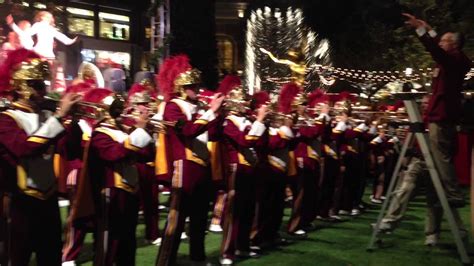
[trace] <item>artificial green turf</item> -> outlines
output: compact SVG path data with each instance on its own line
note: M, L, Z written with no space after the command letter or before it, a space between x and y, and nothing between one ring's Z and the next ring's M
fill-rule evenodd
M458 254L447 223L443 222L443 231L439 247L429 248L424 246L424 235L423 231L424 225L425 205L424 196L419 196L410 203L406 218L401 225L393 234L384 236L381 248L369 253L366 249L372 232L369 224L375 222L380 205L372 205L370 209L356 218L348 218L345 222L334 224L325 223L317 221L316 224L318 229L310 233L307 239L296 241L287 246L266 251L260 259L250 259L237 262L238 265L374 265L426 265L433 266L460 265ZM158 247L145 244L143 239L144 231L142 220L137 229L138 246L136 259L137 265L154 265ZM208 258L208 265L218 265L219 251L220 242L222 237L220 234L208 233L206 237L206 250ZM92 236L87 236L86 245L79 259L79 265L92 265ZM183 241L180 246L178 258L179 265L192 265L187 256L189 248L188 241ZM466 225L470 230L469 207L460 209L461 215ZM163 228L166 214L162 213L160 217L160 228ZM290 210L286 208L284 220L286 224Z

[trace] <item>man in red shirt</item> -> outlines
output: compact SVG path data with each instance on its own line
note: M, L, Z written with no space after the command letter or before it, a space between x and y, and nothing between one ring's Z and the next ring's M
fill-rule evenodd
M429 102L427 113L427 120L429 124L429 130L431 150L441 178L446 194L448 201L452 207L460 207L464 206L465 202L457 181L454 162L454 157L456 150L457 137L456 126L461 113L462 87L466 73L471 69L471 60L462 52L463 40L461 33L449 32L445 33L437 44L436 37L436 33L426 22L415 17L409 14L403 14L407 19L406 24L416 29L417 34L420 40L432 57L436 64L433 72L432 89L432 95Z
M403 14L407 19L406 24L415 28L420 40L436 63L433 73L432 88L432 95L429 101L426 117L428 124L431 153L438 170L450 207L459 208L466 204L457 180L454 162L454 158L456 151L457 138L456 126L461 113L462 87L465 76L472 66L470 59L462 52L463 40L461 33L448 32L443 35L437 44L436 39L436 32L426 22L408 14ZM426 228L426 244L431 245L436 244L439 238L440 228L443 211L434 194L432 188L428 190L428 214ZM456 209L452 209L454 217L459 228L463 230L462 222Z

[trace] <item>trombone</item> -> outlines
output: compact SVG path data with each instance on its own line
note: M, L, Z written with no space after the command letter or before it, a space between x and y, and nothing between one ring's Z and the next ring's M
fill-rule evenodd
M178 121L169 121L157 119L153 119L152 116L155 114L150 114L149 117L148 123L156 132L165 133L167 127L172 127L172 128L177 126ZM135 119L138 117L138 113L133 113L129 114L121 114L120 116L121 118L130 119Z
M74 105L79 106L85 108L91 108L95 110L95 112L94 113L88 112L84 110L76 110L75 115L78 116L88 118L95 120L101 120L103 116L103 112L109 108L110 107L104 104L96 103L84 101L79 101ZM57 106L60 101L60 99L55 98L48 96L44 96L43 98L47 101L54 103Z

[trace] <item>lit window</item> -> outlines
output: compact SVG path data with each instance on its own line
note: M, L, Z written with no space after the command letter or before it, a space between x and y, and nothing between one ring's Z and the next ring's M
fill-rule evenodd
M218 53L219 67L221 71L226 70L224 71L231 72L234 70L234 46L231 38L226 36L217 36L217 43Z
M94 37L94 12L90 10L76 8L68 7L66 11L70 14L68 18L68 27L69 33L83 35L87 36Z
M42 3L36 2L32 5L36 8L39 9L46 9L46 5Z
M130 18L128 16L120 15L109 13L99 12L99 19L102 20L112 21L119 22L130 22Z
M67 7L68 14L69 13L73 15L84 17L94 17L94 12L90 10L75 8L71 7Z
M120 40L129 40L130 36L129 35L130 26L129 25L130 18L127 16L108 13L99 12L100 28L100 37L104 38Z
M74 34L84 35L87 36L94 37L94 21L95 20L79 18L72 17L68 18L69 33Z

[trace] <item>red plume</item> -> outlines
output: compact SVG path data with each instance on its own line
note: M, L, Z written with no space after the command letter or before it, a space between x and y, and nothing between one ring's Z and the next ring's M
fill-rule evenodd
M221 93L224 95L226 95L236 87L240 86L241 85L241 81L239 77L237 76L232 75L228 75L224 77L224 78L221 82L217 92Z
M205 89L199 93L199 100L208 104L210 103L215 93L216 92L211 91L207 89Z
M41 58L39 55L32 51L23 48L9 52L7 57L3 64L0 67L0 92L4 92L11 91L10 79L13 71L14 71L18 64L25 61L36 58Z
M174 82L178 76L182 73L191 69L192 67L189 61L189 57L186 55L178 55L166 58L163 63L160 67L159 73L157 76L157 83L161 91L161 93L165 98L165 100L169 100L174 92Z
M67 87L64 93L75 93L84 95L86 93L94 87L96 85L86 81L84 82L83 82L73 85Z
M328 101L332 102L334 102L332 103L337 102L341 100L340 95L341 94L335 93L328 93L327 95Z
M339 101L342 101L347 100L353 102L356 100L356 99L357 98L348 91L344 91L340 93L339 94Z
M308 105L309 107L313 107L317 105L315 104L326 102L330 99L329 98L322 90L318 89L309 94L308 99Z
M136 94L136 93L149 92L149 90L144 86L138 83L136 83L132 85L128 93L127 102L130 102L132 96Z
M253 99L255 107L255 109L257 109L261 107L262 105L267 104L269 103L270 99L270 98L269 94L265 91L258 91L260 92L256 92L253 96Z
M400 100L396 102L393 107L394 107L393 110L393 111L397 111L398 109L404 107L404 105L403 101Z
M107 89L101 88L95 88L90 90L84 95L83 100L84 101L86 102L99 103L105 98L108 96L113 95L113 92Z
M280 92L278 106L278 111L286 114L291 112L291 106L294 99L298 94L300 92L300 88L297 84L293 83L288 83L284 85L283 86Z

